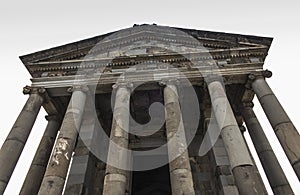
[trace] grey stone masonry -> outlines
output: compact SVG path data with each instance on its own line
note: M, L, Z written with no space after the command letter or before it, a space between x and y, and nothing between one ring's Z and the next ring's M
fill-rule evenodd
M166 110L166 128L168 144L168 154L170 163L169 164L171 184L172 194L175 195L185 195L183 194L191 195L195 194L193 185L193 181L189 159L186 140L184 128L182 119L178 97L178 94L176 86L172 84L167 84L164 89L164 99Z
M37 150L26 177L20 192L20 194L24 195L28 195L37 194L38 192L44 176L46 169L55 141L59 127L60 127L61 121L60 117L53 115L51 116L45 116L48 121L48 123L46 129L43 135ZM33 180L35 181L35 185L31 185Z
M213 138L217 136L219 126L218 125L215 118L207 118L206 123L209 123L209 125L205 125L206 127L210 126L210 127L207 132L210 138L210 143L212 147L208 154L210 158L210 162L212 163L213 169L212 174L215 179L215 181L213 184L215 193L219 194L230 195L237 195L239 194L234 179L231 169L231 167L227 151L226 150L224 143L221 136L218 136L218 137L215 143ZM212 117L214 116L213 114Z
M290 195L294 194L284 173L277 159L267 138L262 127L261 126L252 108L253 103L244 103L241 109L243 118L244 118L249 133L256 150L265 172L271 187L275 195L279 195L283 194Z
M295 172L300 180L300 137L299 133L288 116L275 95L265 80L263 76L258 76L250 75L250 79L254 80L252 81L252 87L268 119L274 130L276 135L286 154ZM272 72L266 71L264 76L270 76Z
M98 139L98 143L100 140L98 133L98 123L97 116L95 112L93 112L92 106L90 101L87 101L87 106L86 106L81 125L78 139L76 145L75 152L73 158L64 193L65 195L80 194L98 194L102 193L103 183L99 186L94 186L97 179L95 176L100 171L98 166L101 161L94 154L94 145ZM104 174L102 176L102 182L104 178ZM101 147L101 145L97 145L97 147ZM102 168L102 174L104 172Z
M45 93L45 89L40 89L25 87L23 93L30 93L29 97L18 117L13 126L2 147L0 151L0 194L3 194L15 167L22 152L35 121L41 107L44 102L43 94Z
M87 87L75 87L71 90L73 91L71 97L67 110L64 117L56 143L47 168L38 194L42 195L46 194L55 195L62 193L69 166L70 161L74 150L84 110L86 99L86 95Z
M128 174L126 169L130 168L129 167L129 158L128 153L126 150L128 147L128 141L129 121L129 113L130 89L125 85L121 84L118 86L116 86L116 93L114 109L113 116L113 122L111 131L110 136L110 142L109 146L107 159L106 174L104 180L104 184L103 195L124 195L128 189L126 189L128 185Z
M221 130L221 135L228 154L231 167L240 195L257 194L267 194L266 190L262 182L254 164L252 160L246 144L241 133L236 121L235 117L226 95L224 88L219 80L211 80L207 83L212 105L212 106L218 125Z

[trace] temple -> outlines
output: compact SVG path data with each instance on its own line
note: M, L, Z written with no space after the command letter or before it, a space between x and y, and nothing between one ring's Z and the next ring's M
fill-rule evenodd
M272 127L296 174L300 179L300 135L266 81L273 74L268 70L264 70L263 65L273 39L271 38L154 25L139 25L72 43L26 55L20 58L32 77L30 86L25 86L23 92L29 96L0 151L0 193L3 194L42 106L47 113L46 119L48 123L20 192L24 195L91 194L116 195L179 195L212 194L237 195L267 194L265 187L243 134L248 131L274 194L294 194L286 177L253 110L253 97L257 97Z

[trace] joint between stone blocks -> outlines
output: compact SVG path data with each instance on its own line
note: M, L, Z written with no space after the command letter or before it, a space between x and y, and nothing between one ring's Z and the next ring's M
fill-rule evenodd
M204 79L207 85L213 82L218 81L222 83L224 78L223 79L222 75L215 74L211 74L206 76L205 75Z

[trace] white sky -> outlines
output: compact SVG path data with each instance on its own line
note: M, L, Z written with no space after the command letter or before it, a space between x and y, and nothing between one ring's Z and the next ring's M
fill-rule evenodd
M45 2L32 0L22 1L11 0L0 2L0 59L1 67L0 76L2 87L0 106L0 145L4 141L14 122L28 97L22 94L22 87L30 83L30 75L19 59L18 56L64 44L112 31L132 26L133 24L152 23L163 25L215 31L219 31L253 35L275 37L264 67L273 71L273 77L268 82L297 128L300 129L298 91L297 83L300 67L299 57L300 13L300 2L295 0L291 1L261 1L257 0L245 1L230 0L226 1L217 0L205 1L188 0L182 1L155 0L147 1L138 0L118 1L62 1L54 0ZM29 139L30 144L25 147L21 159L8 187L5 194L9 195L18 194L37 145L46 125L44 118L45 113L43 111L39 116L38 122L34 127ZM272 145L284 168L296 194L300 194L299 182L285 158L273 132L258 103L256 103L255 110L268 135L271 139Z

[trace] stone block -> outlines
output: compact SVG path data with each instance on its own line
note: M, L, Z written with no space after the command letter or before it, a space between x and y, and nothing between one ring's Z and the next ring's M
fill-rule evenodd
M227 152L225 147L213 147L213 152L215 156L228 156Z
M216 169L215 174L218 175L231 175L232 174L231 169L231 167L227 165L223 166L220 166L216 167Z
M229 166L230 165L229 158L226 156L221 156L223 157L219 157L215 158L216 164L217 166L221 166L228 165Z
M209 181L211 177L210 174L211 173L203 172L201 173L193 173L193 178L196 178L198 182Z
M238 190L236 186L225 186L224 188L223 186L223 191L224 195L239 195L239 194Z

